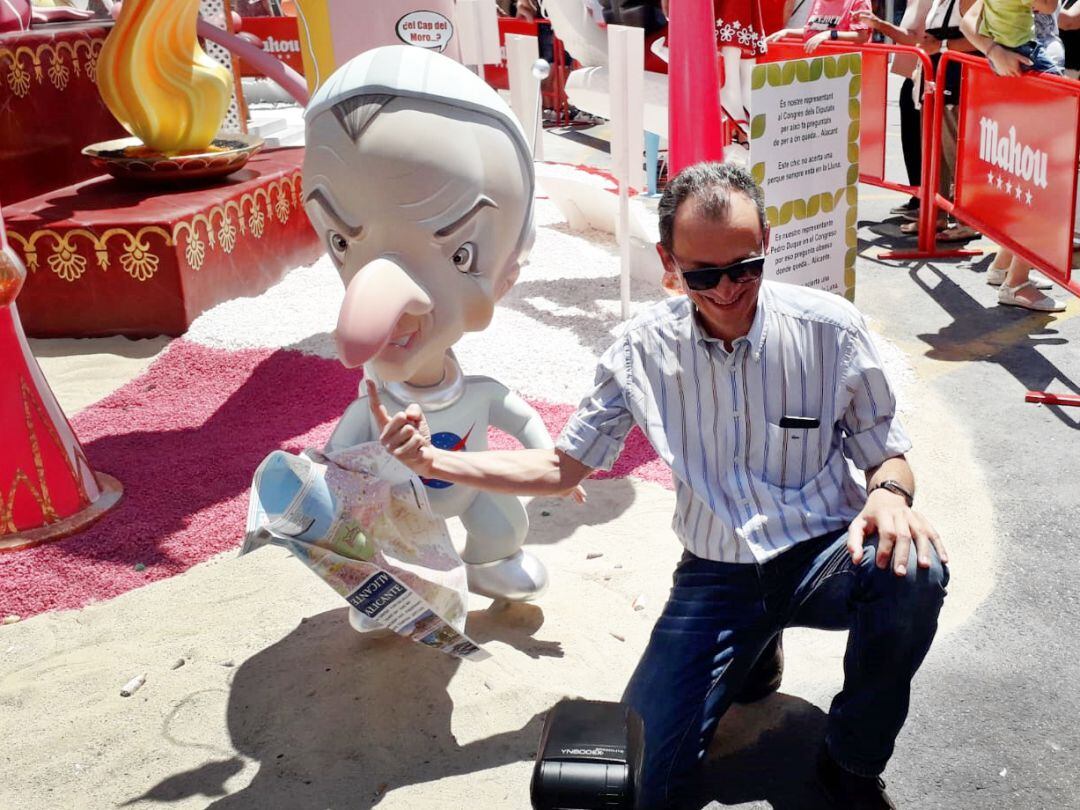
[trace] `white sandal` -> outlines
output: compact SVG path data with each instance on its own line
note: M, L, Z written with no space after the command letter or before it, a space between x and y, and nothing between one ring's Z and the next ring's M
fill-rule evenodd
M1064 304L1038 291L1033 282L1029 281L1014 287L1002 284L999 290L998 299L999 305L1012 306L1040 312L1063 312L1066 308ZM1016 294L1026 288L1030 288L1035 291L1036 297L1030 301Z
M992 266L987 270L985 279L987 284L991 286L998 287L1003 284L1007 276L1008 268L999 268ZM1030 279L1030 281L1036 289L1044 291L1053 289L1054 285L1043 277L1038 276Z

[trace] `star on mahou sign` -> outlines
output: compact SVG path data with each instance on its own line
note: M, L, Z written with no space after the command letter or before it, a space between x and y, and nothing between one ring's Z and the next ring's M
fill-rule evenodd
M993 185L995 182L995 174L992 172L988 172L987 179L988 185Z

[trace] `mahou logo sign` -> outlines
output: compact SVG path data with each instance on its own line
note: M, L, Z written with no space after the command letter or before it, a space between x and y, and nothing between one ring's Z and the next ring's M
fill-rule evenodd
M1070 86L1034 75L1020 79L997 77L986 66L965 66L961 107L954 206L958 218L993 238L1007 239L1025 248L1041 269L1065 273L1071 262L1073 216L1072 195L1077 178L1077 122L1080 111L1080 100Z
M982 160L1001 169L1016 178L1033 184L1045 190L1048 185L1047 174L1048 156L1046 152L1021 143L1017 139L1015 126L1010 126L1005 135L1000 135L1002 128L997 120L984 116L979 120L980 132L980 140L979 155Z

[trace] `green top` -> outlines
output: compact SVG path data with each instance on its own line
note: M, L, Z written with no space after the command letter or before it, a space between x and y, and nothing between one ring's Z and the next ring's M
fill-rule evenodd
M1030 0L984 0L984 6L978 32L989 37L1002 46L1013 48L1020 46L1035 39L1034 14Z

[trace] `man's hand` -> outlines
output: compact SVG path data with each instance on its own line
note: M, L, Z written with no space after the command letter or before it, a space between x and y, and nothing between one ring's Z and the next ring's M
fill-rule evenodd
M432 469L434 448L431 442L431 432L422 410L418 404L412 403L403 411L391 416L381 402L377 388L370 379L366 382L370 409L380 433L379 440L386 450L413 472L424 477L430 477Z
M805 42L804 49L806 53L811 54L823 43L829 40L830 35L830 31L823 31L813 36Z
M853 20L857 23L861 23L876 31L882 20L871 11L866 9L857 11L853 15Z
M516 14L517 18L532 22L539 16L539 10L537 0L518 0Z
M1031 60L996 43L987 51L987 57L994 72L999 75L1017 77L1023 74L1022 66L1032 66Z
M894 573L901 577L906 575L911 544L914 542L917 553L917 563L920 568L928 568L931 563L931 545L935 548L942 563L947 563L948 555L939 535L923 516L909 508L902 497L885 489L876 489L868 496L865 506L852 522L848 531L848 549L855 565L863 560L865 535L876 531L878 538L876 564L879 569L886 569L891 563Z

